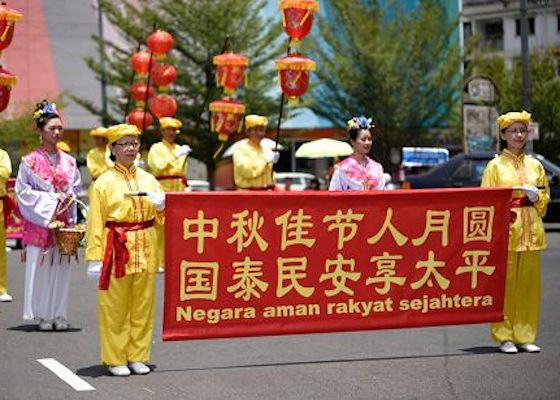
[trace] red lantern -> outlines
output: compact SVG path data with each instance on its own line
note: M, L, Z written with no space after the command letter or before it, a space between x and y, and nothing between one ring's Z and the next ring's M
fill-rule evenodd
M282 0L279 5L279 7L282 11L282 21L284 30L292 40L292 44L297 47L299 45L299 41L309 34L313 23L314 12L318 10L319 5L316 0Z
M16 76L11 73L0 66L0 112L6 109L10 100L10 96L11 88L15 85L16 81Z
M160 94L150 99L150 111L159 119L165 117L170 117L174 115L177 111L177 103L174 97L167 94Z
M22 14L16 10L8 8L6 2L2 1L0 4L0 51L6 49L11 43L13 37L15 26L15 22L19 21L22 17Z
M151 79L153 83L159 87L161 91L165 90L165 87L169 85L175 81L177 74L177 70L173 65L165 64L159 64L152 68Z
M127 123L137 126L140 130L144 130L144 123L146 127L147 127L152 125L153 121L153 117L149 112L145 112L141 110L134 110L128 114L126 119Z
M139 75L143 75L147 74L150 68L150 61L151 57L149 52L144 51L140 51L132 55L131 59L131 63L132 67Z
M151 85L148 90L148 85L144 82L139 81L132 84L130 88L130 92L131 96L137 103L137 107L143 107L144 102L148 99L152 97L154 93L154 89Z
M227 95L231 95L235 90L235 89L243 84L245 80L245 70L248 64L248 58L242 55L230 52L214 56L213 63L217 66L215 76L216 82L218 86L224 87L224 93Z
M159 58L163 58L167 52L169 52L173 46L173 36L167 32L162 30L158 30L148 36L146 40L147 45L151 52L153 52Z
M246 110L244 104L228 99L221 99L210 103L209 108L211 112L211 130L218 134L219 141L227 141L229 136L235 132L239 132L242 126L241 119Z
M275 61L276 67L279 71L280 85L283 93L289 97L291 102L297 101L297 98L305 93L308 87L310 71L315 69L315 62L310 59L305 57L298 53L293 53Z

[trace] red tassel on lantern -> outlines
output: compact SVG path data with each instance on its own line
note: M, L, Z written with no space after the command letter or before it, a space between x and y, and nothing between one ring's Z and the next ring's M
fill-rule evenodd
M149 112L145 112L141 110L134 110L128 114L126 119L127 123L137 126L140 130L144 130L144 122L146 127L151 126L153 122L153 117Z
M306 92L308 87L310 70L311 71L315 69L315 62L310 59L305 57L298 53L293 53L275 61L276 67L279 71L280 86L283 93L288 96L290 102L297 102L298 98Z
M235 89L243 84L245 80L245 70L248 64L249 60L246 56L239 54L230 52L214 56L213 63L217 66L215 76L217 85L223 87L225 95L231 95L235 90Z
M292 40L292 46L299 47L299 41L309 34L312 26L314 13L318 10L319 6L318 2L315 0L283 0L279 3L279 7L282 11L282 21L284 30Z
M243 115L246 109L244 104L228 99L221 99L210 103L209 108L211 112L211 130L218 134L219 140L224 142L227 141L230 135L240 130L242 125L240 122Z
M177 103L174 97L167 94L159 94L151 99L149 103L151 113L155 115L159 119L165 117L169 117L174 116L177 111Z
M15 27L15 23L22 18L22 14L16 10L8 7L5 1L1 1L0 4L0 51L5 49L11 44L13 37Z
M171 50L173 46L173 36L167 32L162 30L158 30L147 36L146 43L151 52L157 55L155 56L159 59L163 58L167 52Z
M12 88L16 82L16 76L12 74L0 66L0 112L6 109L8 105L10 98L10 93Z

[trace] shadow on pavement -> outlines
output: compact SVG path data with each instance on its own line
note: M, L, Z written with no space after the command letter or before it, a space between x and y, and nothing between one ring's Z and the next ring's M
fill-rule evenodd
M38 326L37 324L26 324L22 325L16 326L6 328L6 330L13 331L17 331L29 333L33 332L48 333L55 333L59 334L64 333L81 332L83 328L70 327L68 330L64 331L39 331Z
M491 349L491 351L480 352L468 351L469 349L461 349L466 353L455 353L433 354L422 355L404 356L368 358L337 359L327 360L293 361L270 363L236 365L222 366L214 366L190 368L178 369L160 369L156 371L152 368L154 373L176 372L197 371L224 370L232 369L251 368L273 367L282 366L308 365L338 363L368 362L377 361L400 360L420 359L429 358L439 358L472 356L480 354L496 353L496 347L480 347L477 349Z
M462 349L460 350L466 352L473 354L487 354L499 352L496 346L480 346L478 347L474 347Z

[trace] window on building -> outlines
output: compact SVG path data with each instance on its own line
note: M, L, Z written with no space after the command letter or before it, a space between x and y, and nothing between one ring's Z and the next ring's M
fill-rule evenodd
M560 33L560 14L558 14L557 17L557 31L559 31Z
M488 47L499 50L503 49L503 21L492 21L484 23L484 36L482 44L483 46Z
M533 17L529 17L528 20L529 30L528 28L530 36L535 34L535 18ZM521 28L521 23L520 19L516 19L516 36L520 36Z
M466 22L463 24L463 28L464 38L465 40L472 36L472 26L471 22Z

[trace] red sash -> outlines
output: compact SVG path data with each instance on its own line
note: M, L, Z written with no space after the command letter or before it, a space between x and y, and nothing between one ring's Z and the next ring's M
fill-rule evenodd
M113 264L115 267L115 274L116 278L123 278L126 274L126 265L130 256L126 244L126 232L145 229L154 225L154 219L137 223L133 222L127 222L107 221L105 226L109 229L101 274L99 281L99 290L108 290Z
M525 196L521 197L511 199L511 208L515 208L528 207L533 206L533 203ZM510 213L510 223L516 222L515 221L517 217L517 213L513 210L511 210Z

